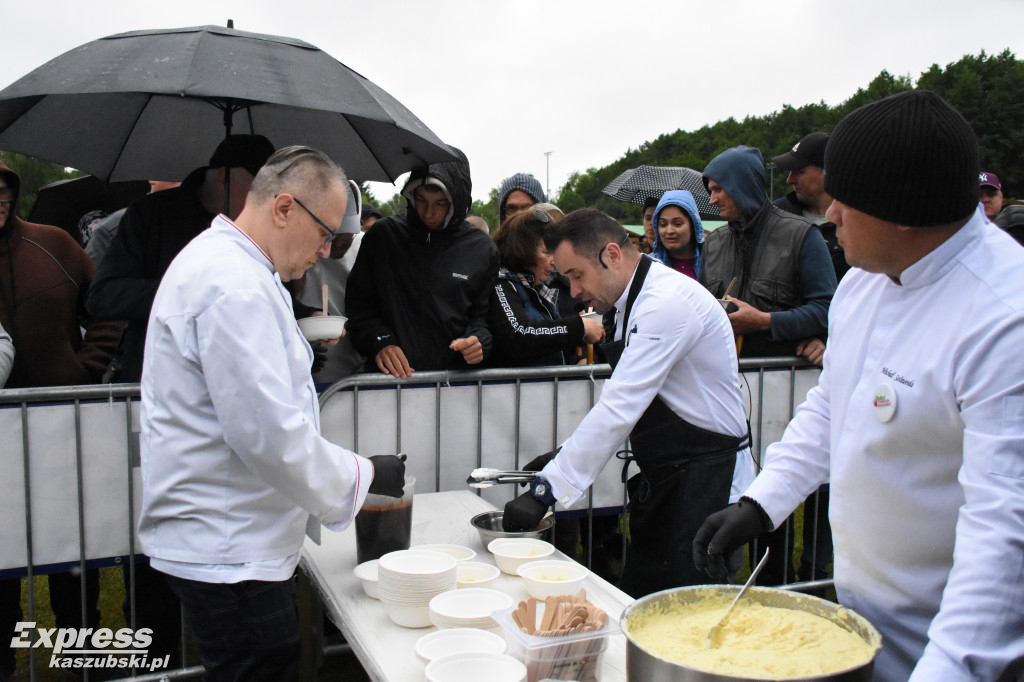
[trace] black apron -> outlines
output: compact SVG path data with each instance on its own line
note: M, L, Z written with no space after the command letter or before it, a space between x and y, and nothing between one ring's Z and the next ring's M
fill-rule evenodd
M622 580L621 589L636 598L671 587L708 583L708 577L694 566L692 559L693 537L707 516L727 506L735 465L735 454L749 445L749 433L740 437L716 433L691 424L676 415L657 395L630 432L632 456L641 471L628 481L629 542ZM623 326L627 327L632 306L641 289L653 261L643 256L634 275L623 317ZM602 344L602 349L610 365L615 368L629 340L629 331L623 329L622 339Z

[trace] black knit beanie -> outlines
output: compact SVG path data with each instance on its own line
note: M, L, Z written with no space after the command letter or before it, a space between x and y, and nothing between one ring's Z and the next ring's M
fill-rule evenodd
M979 204L979 149L976 137L969 124L959 112L933 91L917 90L900 93L858 108L843 118L833 131L826 148L824 190L836 200L874 217L904 226L923 227L944 225L969 217Z

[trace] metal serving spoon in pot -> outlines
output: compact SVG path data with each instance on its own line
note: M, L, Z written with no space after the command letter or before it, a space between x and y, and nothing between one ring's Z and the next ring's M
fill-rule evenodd
M769 548L766 548L763 556L737 595L727 609L720 621L709 630L707 638L709 649L716 649L721 645L722 635L722 628L728 617L737 603L742 597L765 565L769 555Z

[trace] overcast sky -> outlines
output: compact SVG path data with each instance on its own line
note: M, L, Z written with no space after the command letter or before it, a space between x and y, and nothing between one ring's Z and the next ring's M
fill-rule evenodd
M835 106L884 70L915 79L934 62L944 66L967 54L998 53L1007 48L1024 59L1024 0L981 0L953 3L946 0L519 0L273 0L177 0L161 3L132 0L36 0L4 3L0 86L4 87L46 61L85 42L127 30L219 24L233 18L237 29L296 37L316 45L395 96L446 142L464 150L472 166L475 199L484 199L508 174L528 171L556 191L571 173L609 164L631 148L677 129L693 130L726 118L764 115L789 104L796 107L821 100ZM375 196L386 201L396 190L390 185L373 184Z

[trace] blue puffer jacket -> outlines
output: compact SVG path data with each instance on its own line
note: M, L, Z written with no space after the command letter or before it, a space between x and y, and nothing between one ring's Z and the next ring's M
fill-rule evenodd
M684 190L672 190L664 194L658 203L652 220L655 227L655 240L651 255L658 261L672 268L667 250L661 242L657 225L663 208L667 206L676 206L685 212L690 218L692 233L695 244L694 270L699 281L703 265L704 237L704 231L695 200L691 192Z

